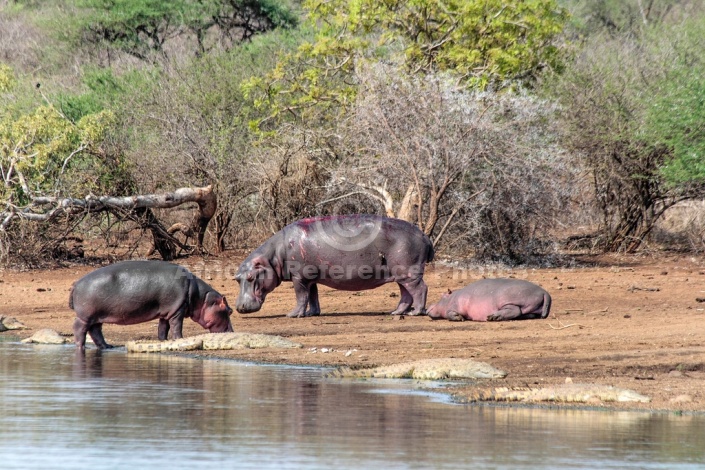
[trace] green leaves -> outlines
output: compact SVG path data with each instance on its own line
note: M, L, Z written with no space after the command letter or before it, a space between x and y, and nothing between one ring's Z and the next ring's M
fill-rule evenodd
M26 203L36 196L74 191L85 192L95 189L95 182L111 171L103 162L105 140L116 126L116 118L112 111L104 110L85 114L74 122L51 104L43 104L25 112L9 105L0 111L0 174L2 181L0 188L0 200L17 205ZM8 67L2 66L0 73L13 73Z
M670 184L705 183L705 77L701 74L705 63L705 53L700 45L705 29L705 23L692 22L681 26L675 31L666 32L674 39L662 66L665 68L660 80L655 83L654 92L645 98L647 110L644 127L645 137L651 141L653 146L666 146L671 156L662 167L662 173Z
M560 67L560 55L555 40L567 19L567 12L557 6L555 0L526 0L518 3L494 0L305 0L303 5L309 12L309 21L315 36L302 44L297 52L282 58L279 65L264 77L251 80L244 86L256 104L269 109L269 117L259 123L268 124L275 118L304 120L327 120L330 112L343 112L357 93L356 70L367 61L403 62L412 74L446 71L457 76L459 82L468 87L482 89L490 87L497 89L529 83L545 68Z
M79 19L79 42L87 41L94 44L109 44L142 60L151 61L166 55L166 43L178 37L186 40L182 45L194 45L196 55L203 55L216 41L217 36L229 43L250 40L252 36L277 28L294 27L299 20L285 1L268 0L77 0L90 13Z
M545 67L556 67L559 62L558 48L552 42L562 30L568 16L566 11L558 7L554 0L528 0L520 2L508 2L501 0L389 0L381 2L374 0L358 0L354 2L343 0L309 0L304 3L311 12L311 18L329 26L322 33L334 37L339 41L353 36L378 35L384 42L399 41L403 43L405 59L410 70L431 72L448 70L461 76L470 87L492 83L500 87L503 81L532 76Z
M4 198L14 193L16 202L26 202L34 195L51 193L62 187L60 183L65 172L71 168L70 164L72 159L78 160L92 154L100 154L99 149L108 132L116 122L112 112L106 111L86 116L76 125L72 123L51 106L40 106L35 111L12 120L7 118L0 121L0 164L3 168L5 182L4 190L0 191ZM85 186L86 180L80 185Z
M16 80L14 76L14 73L10 67L6 64L0 63L0 93L6 93L11 91L14 87L16 83Z

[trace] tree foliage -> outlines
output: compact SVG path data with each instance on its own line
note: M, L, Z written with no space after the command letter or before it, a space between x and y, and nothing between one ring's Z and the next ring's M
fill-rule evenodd
M701 21L687 22L677 28L669 27L664 30L671 39L664 44L660 37L652 39L657 54L662 57L661 62L663 73L655 83L651 97L647 102L644 132L654 147L665 147L670 154L661 169L664 176L670 184L680 186L705 183L705 79L701 72L705 66L705 52L700 44L705 33L705 24Z
M195 41L195 52L200 55L209 50L213 43L219 42L227 47L234 43L250 40L254 35L279 27L291 27L297 24L298 18L286 4L275 0L80 0L79 5L88 9L89 13L79 19L79 39L94 44L109 44L139 59L149 61L167 54L167 42L177 37L192 36ZM210 36L216 37L209 43Z
M6 204L21 206L37 196L70 194L75 191L88 192L105 188L117 166L106 152L103 146L108 136L114 129L116 122L114 113L104 110L82 116L77 122L73 122L51 104L43 104L28 112L23 112L8 105L0 114L0 172L4 183L0 190L0 197Z
M448 1L426 0L362 0L351 2L344 0L307 0L305 4L311 12L311 18L324 24L321 33L332 38L339 38L341 34L352 36L378 32L381 43L402 40L406 63L410 70L427 72L451 70L472 87L483 89L489 85L519 78L523 79L536 73L543 67L555 67L559 64L558 49L553 40L560 33L568 14L552 0L532 0L520 2L508 2L500 0L452 0Z
M652 231L656 223L669 208L681 201L702 195L703 169L703 82L696 70L705 58L697 44L702 36L702 27L687 29L662 24L642 35L626 34L616 37L598 35L590 39L563 76L555 82L564 106L563 118L568 127L565 143L584 159L583 163L591 173L596 201L602 216L598 245L609 251L635 251Z
M249 122L262 116L243 95L241 84L248 77L265 73L275 65L277 57L295 48L298 43L298 36L287 31L279 31L255 38L250 42L223 54L205 56L167 70L152 83L143 87L124 99L120 109L127 122L128 140L133 144L126 157L132 162L134 180L141 192L152 192L177 186L213 184L218 194L218 212L215 218L214 231L218 248L223 249L226 242L249 232L255 223L254 218L260 208L258 202L242 201L250 195L259 191L259 182L253 168L252 154L256 151L256 136L249 130ZM231 225L232 220L240 222Z
M412 74L449 71L465 86L481 89L506 87L518 83L529 83L543 69L560 67L560 56L556 41L567 18L567 12L558 6L554 0L529 0L521 2L506 2L499 0L356 0L306 0L303 6L309 10L309 20L316 31L314 40L304 42L296 53L286 56L274 70L264 77L252 79L247 89L254 93L259 103L269 106L273 115L290 114L302 119L310 119L309 109L319 106L325 109L349 106L357 92L354 73L356 67L366 59L402 60Z
M0 93L6 93L12 90L16 84L16 80L12 68L6 64L0 63Z
M529 261L536 253L545 253L547 235L570 192L565 183L572 177L563 153L553 139L549 117L553 109L550 104L526 97L456 90L452 81L438 76L404 77L400 70L379 65L365 71L362 80L364 90L356 103L354 112L334 133L346 138L339 143L338 154L347 156L328 186L335 194L367 187L382 188L398 203L396 216L416 223L439 247L473 251L478 258L500 260L513 263Z
M653 27L665 24L675 24L692 15L697 15L698 11L702 12L703 3L699 0L559 0L564 5L573 12L571 24L574 30L585 37L606 33L611 36L632 35L639 35L643 34Z

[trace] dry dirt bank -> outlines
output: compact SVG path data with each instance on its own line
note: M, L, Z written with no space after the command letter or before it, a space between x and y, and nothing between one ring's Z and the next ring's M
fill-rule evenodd
M429 287L429 304L435 302L447 288L457 288L482 277L518 277L540 284L553 295L552 315L546 320L487 323L432 321L426 317L406 317L400 320L388 315L399 299L396 284L358 293L320 289L322 316L291 320L284 315L295 306L292 284L284 284L268 296L262 311L250 315L233 314L234 331L282 335L305 345L297 350L236 350L215 352L219 356L246 360L295 364L369 366L440 357L474 358L508 371L508 378L485 382L482 386L541 386L564 383L568 377L575 383L589 382L628 388L652 397L651 404L611 404L615 407L662 410L705 411L705 261L702 257L661 255L657 257L605 257L590 259L596 266L565 269L452 269L440 263L430 266L425 277ZM71 334L74 315L66 303L71 283L94 268L80 265L57 269L22 272L0 271L0 313L17 318L32 329L26 331L1 333L27 337L40 328L52 328L63 334ZM234 303L238 288L231 276L243 255L202 260L195 258L180 261L209 282ZM156 322L125 327L105 324L104 333L108 341L118 346L130 339L156 339ZM188 319L183 328L187 337L204 331Z

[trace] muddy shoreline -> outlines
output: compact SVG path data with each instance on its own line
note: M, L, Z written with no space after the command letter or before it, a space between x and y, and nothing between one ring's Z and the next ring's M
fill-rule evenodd
M547 404L534 406L553 408L610 409L685 413L705 413L705 272L705 260L699 257L674 255L590 258L591 266L574 268L514 269L480 267L454 268L436 262L428 268L425 278L429 286L429 303L435 302L448 288L455 289L481 277L515 277L538 283L553 295L552 312L548 319L490 323L433 321L426 317L393 317L388 314L399 300L396 285L387 285L371 291L345 292L320 288L322 316L292 320L284 315L294 307L294 294L290 284L283 284L269 295L261 312L245 315L233 314L234 331L279 335L305 345L299 349L258 349L197 352L188 356L231 359L259 363L332 367L371 367L428 358L469 358L488 363L509 373L506 378L482 380L481 387L541 388L573 382L606 385L629 389L652 398L650 403ZM25 338L40 328L51 328L70 337L74 315L68 307L68 292L72 282L96 267L76 265L52 270L0 271L0 313L22 320L30 329L0 333ZM237 283L228 277L242 257L235 255L203 261L195 258L180 261L232 300L237 295ZM157 322L128 326L105 325L104 334L109 343L123 346L126 341L156 339ZM186 320L183 335L194 336L204 332L196 323ZM458 402L473 392L473 386L452 388ZM491 406L528 406L519 403L491 403Z

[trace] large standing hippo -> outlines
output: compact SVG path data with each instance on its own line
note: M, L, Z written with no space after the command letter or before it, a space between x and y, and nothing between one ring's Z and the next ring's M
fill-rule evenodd
M122 261L99 269L84 276L74 283L69 298L69 307L75 310L77 318L74 323L74 340L79 349L84 349L86 333L90 335L97 347L103 349L113 347L106 343L102 333L102 323L129 325L159 319L158 338L165 341L171 326L173 339L182 338L183 319L189 317L211 332L233 331L229 316L232 312L225 298L206 283L181 266L161 261Z
M423 280L425 264L433 260L434 250L429 238L415 226L402 220L372 215L350 215L314 217L301 220L284 227L251 253L240 266L235 278L241 285L235 309L241 313L251 313L260 309L267 295L284 281L292 281L298 303L288 317L320 316L320 308L317 287L319 283L335 289L354 291L372 289L390 282L398 283L401 294L398 306L391 314L425 314L427 287Z
M484 279L472 283L461 289L443 295L440 301L428 308L428 315L432 318L446 318L452 321L462 321L466 319L476 321L501 321L517 319L546 318L549 314L551 303L551 296L541 287L525 280L509 279Z

